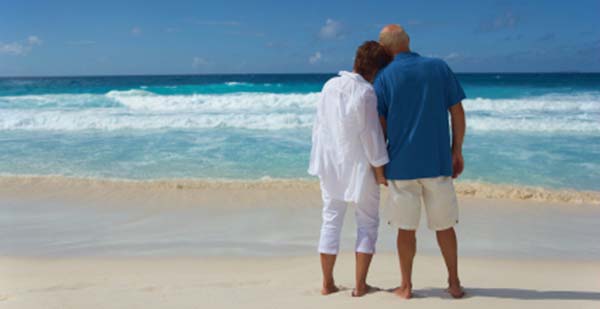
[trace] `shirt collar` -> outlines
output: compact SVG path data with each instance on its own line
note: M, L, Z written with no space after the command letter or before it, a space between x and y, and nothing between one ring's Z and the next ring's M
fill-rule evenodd
M339 74L340 76L344 76L349 77L355 80L362 82L369 83L359 74L354 72L344 71L340 71Z
M414 52L409 51L407 52L403 52L399 53L395 56L394 61L395 61L408 58L411 57L419 56L419 54Z

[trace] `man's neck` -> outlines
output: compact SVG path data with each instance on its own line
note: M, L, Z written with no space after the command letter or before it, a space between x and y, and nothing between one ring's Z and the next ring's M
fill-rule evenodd
M399 51L394 54L394 57L398 55L399 54L405 53L409 53L412 51L408 48L404 49L403 49Z

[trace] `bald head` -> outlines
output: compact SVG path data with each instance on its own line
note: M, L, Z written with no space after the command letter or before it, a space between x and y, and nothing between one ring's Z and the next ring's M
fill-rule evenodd
M410 50L409 46L410 40L408 35L405 31L400 25L395 24L391 24L386 26L381 30L379 38L380 44L386 48L389 52L395 55L401 52L405 52Z

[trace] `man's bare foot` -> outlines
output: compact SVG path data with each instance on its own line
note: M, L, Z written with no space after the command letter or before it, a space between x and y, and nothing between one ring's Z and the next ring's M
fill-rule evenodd
M453 282L449 281L449 286L446 290L446 292L450 294L453 298L457 299L462 298L465 294L465 293L461 285L460 286L460 281Z
M398 296L399 296L404 299L408 299L412 298L412 286L410 285L403 285L393 290L392 292Z
M323 295L327 295L335 293L339 291L339 289L337 286L333 285L327 285L329 286L324 286L321 290L321 294Z
M379 290L379 289L366 284L362 286L358 286L351 292L352 297L361 297L369 293L371 293Z

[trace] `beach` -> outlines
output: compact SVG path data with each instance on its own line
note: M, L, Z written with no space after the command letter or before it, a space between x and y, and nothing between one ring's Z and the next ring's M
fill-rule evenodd
M572 2L490 1L281 1L106 1L4 1L0 3L0 309L202 308L297 309L446 308L475 309L600 309L600 0Z
M469 97L463 102L467 115L467 135L464 146L465 171L455 184L459 199L460 221L456 228L459 240L460 274L468 298L456 302L444 295L445 272L434 234L421 222L414 280L416 299L405 302L385 291L400 284L394 232L386 223L387 189L382 188L381 217L377 250L368 282L383 290L359 299L351 298L355 225L352 214L346 216L336 274L342 292L326 297L319 295L321 276L317 251L322 205L318 181L306 175L315 105L322 84L334 74L264 74L0 78L0 308L226 308L242 306L253 308L347 308L408 306L418 308L597 308L600 304L600 246L597 229L600 212L600 125L600 75L596 74L457 74Z
M406 302L384 290L376 292L359 299L350 296L353 279L353 255L345 254L340 256L336 272L342 292L325 297L319 294L319 269L317 256L254 258L133 258L25 259L0 258L0 274L3 279L0 283L0 308L229 308L243 306L247 308L361 308L369 307L388 308L507 308L597 308L600 301L600 262L510 260L489 258L462 258L461 265L462 278L468 295L462 300L452 300L443 292L444 270L442 257L418 255L415 265L415 298ZM399 284L396 256L387 253L375 255L369 283L384 289L395 287Z
M383 290L358 299L350 297L353 280L353 219L347 216L336 274L342 292L326 297L319 295L320 275L316 243L320 221L320 202L318 186L315 182L282 181L226 182L176 181L148 182L78 179L59 177L19 177L0 179L0 207L2 234L0 245L0 308L166 308L227 308L243 305L252 308L361 308L365 306L427 308L442 306L449 308L596 308L600 303L600 248L595 227L600 213L597 201L532 201L508 196L493 199L460 195L461 223L457 226L461 250L460 273L468 298L461 300L450 300L444 292L445 268L436 247L433 233L424 228L419 231L419 250L415 267L415 300L403 301L385 290L399 285L398 263L394 250L394 233L382 222L378 252L374 259L369 283Z

